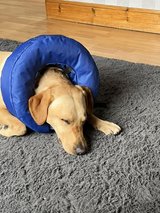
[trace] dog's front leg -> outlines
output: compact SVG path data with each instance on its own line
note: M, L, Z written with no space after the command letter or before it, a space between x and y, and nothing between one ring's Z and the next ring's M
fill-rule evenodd
M101 119L100 119L94 115L92 114L88 114L87 121L96 129L100 131L101 131L107 135L112 134L116 135L117 134L121 131L121 128L117 125L111 122L105 121Z
M26 132L26 126L20 121L15 117L9 113L7 109L3 108L0 108L0 135L7 136L5 137L17 136L24 135Z

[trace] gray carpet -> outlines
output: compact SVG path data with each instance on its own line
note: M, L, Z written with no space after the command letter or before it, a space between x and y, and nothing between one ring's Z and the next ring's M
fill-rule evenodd
M101 107L95 107L95 113L101 117L114 122L120 125L123 129L122 133L117 136L106 136L86 125L85 130L86 137L90 146L90 152L83 156L71 156L65 153L58 142L55 134L46 134L30 133L23 137L15 137L8 139L0 136L0 212L7 213L128 213L160 213L160 67L131 63L123 61L94 57L100 71L101 83L101 88L99 97L97 102L106 103ZM0 50L12 50L19 44L16 42L0 40Z

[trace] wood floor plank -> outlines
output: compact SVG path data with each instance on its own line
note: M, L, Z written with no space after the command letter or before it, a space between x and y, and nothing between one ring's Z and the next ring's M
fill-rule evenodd
M23 0L0 0L0 38L17 40L22 42L32 37L36 36L40 34L62 34L71 37L80 41L83 45L87 47L92 54L106 57L126 60L134 62L144 63L156 65L160 65L160 35L156 34L137 32L130 31L104 27L94 26L88 25L55 20L47 20L45 10L45 4L44 0L31 0L27 1Z

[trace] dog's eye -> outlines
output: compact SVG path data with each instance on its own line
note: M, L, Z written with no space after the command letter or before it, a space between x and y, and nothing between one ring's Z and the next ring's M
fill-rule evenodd
M68 124L72 123L70 121L65 119L60 119L67 124Z

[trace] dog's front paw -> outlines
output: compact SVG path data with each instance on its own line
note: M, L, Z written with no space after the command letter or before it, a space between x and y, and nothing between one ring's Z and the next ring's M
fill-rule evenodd
M121 130L121 128L117 125L111 122L104 121L100 129L100 130L106 134L107 135L114 134L114 135L118 134Z

